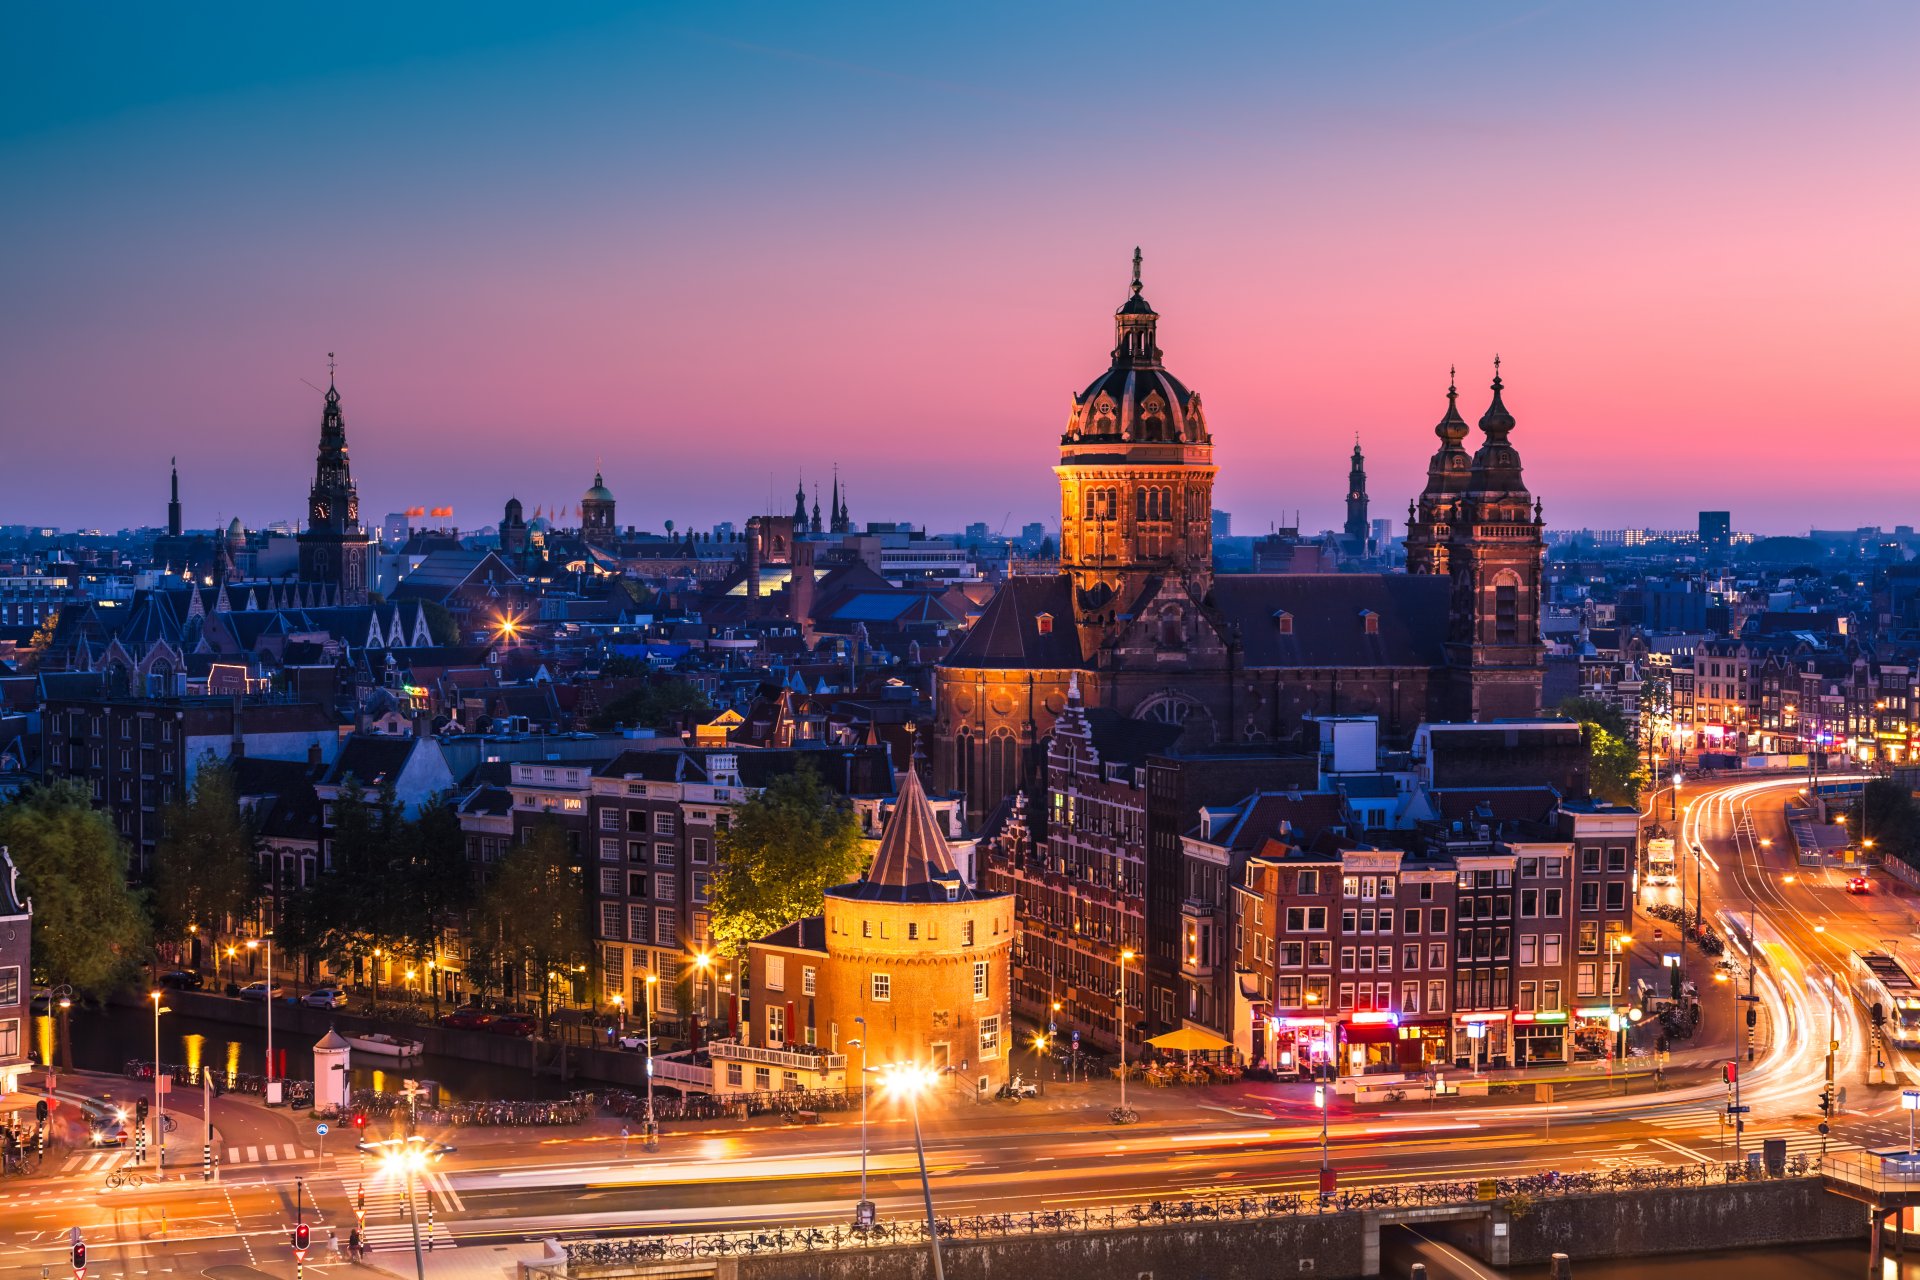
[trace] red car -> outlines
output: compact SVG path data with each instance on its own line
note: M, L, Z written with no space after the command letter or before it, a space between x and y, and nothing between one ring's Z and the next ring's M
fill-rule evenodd
M456 1010L443 1015L437 1020L440 1026L455 1029L478 1030L489 1029L489 1024L494 1020L494 1016L478 1009L465 1008Z
M483 1029L491 1033L510 1036L523 1037L532 1037L537 1029L536 1019L523 1015L510 1014L492 1016Z
M1851 894L1867 894L1872 892L1872 883L1866 876L1853 876L1848 879L1845 886L1847 892Z

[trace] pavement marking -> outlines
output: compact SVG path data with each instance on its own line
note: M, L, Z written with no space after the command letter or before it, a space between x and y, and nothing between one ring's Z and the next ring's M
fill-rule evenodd
M256 1146L248 1146L246 1149L245 1159L250 1162L258 1160L259 1156L259 1148Z
M241 1154L238 1147L227 1147L227 1163L234 1164L241 1162Z

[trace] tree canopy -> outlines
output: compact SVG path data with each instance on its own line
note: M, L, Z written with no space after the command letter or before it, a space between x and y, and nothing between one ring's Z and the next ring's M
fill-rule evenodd
M495 868L475 921L474 945L485 969L497 976L518 972L538 992L543 1018L550 1010L552 974L570 975L592 969L596 952L588 923L586 890L582 872L568 848L565 833L556 822L546 821L529 828L525 841L513 847Z
M688 681L676 677L653 681L624 693L602 708L592 719L593 728L606 729L619 725L632 725L656 729L673 728L681 715L704 715L712 709L704 694Z
M200 764L189 799L168 806L164 818L165 835L155 853L153 908L156 928L164 937L183 938L194 924L213 931L246 914L255 894L257 872L255 835L238 809L234 769L230 762L210 757Z
M864 869L866 856L858 823L848 803L825 786L810 762L803 761L793 773L782 776L735 809L731 826L718 840L722 864L711 885L710 902L715 938L731 952L796 920L820 913L826 888L854 881Z
M32 963L38 981L68 984L81 994L100 998L130 977L147 955L149 932L143 905L127 883L127 851L107 814L94 808L85 782L61 779L28 787L0 811L0 844L8 847L20 874L20 892L33 900Z
M1560 702L1556 712L1564 718L1581 722L1586 730L1590 753L1589 786L1596 798L1621 804L1636 804L1641 789L1649 782L1649 775L1623 714L1616 708L1594 699L1575 697Z

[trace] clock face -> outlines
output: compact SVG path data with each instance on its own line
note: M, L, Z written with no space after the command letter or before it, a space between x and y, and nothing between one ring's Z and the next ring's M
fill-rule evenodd
M315 499L312 505L313 519L317 522L323 522L329 519L331 510L329 502L323 499Z
M359 518L357 498L353 498L348 500L346 518L349 523L357 523Z

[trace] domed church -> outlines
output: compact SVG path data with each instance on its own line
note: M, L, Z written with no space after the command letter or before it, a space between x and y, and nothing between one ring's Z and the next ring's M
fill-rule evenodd
M1181 726L1181 748L1244 743L1305 744L1303 721L1317 715L1376 715L1386 743L1405 743L1421 722L1537 717L1544 659L1539 627L1544 550L1541 506L1525 488L1496 358L1491 404L1479 422L1484 442L1470 455L1453 385L1425 491L1410 507L1407 573L1214 574L1212 570L1212 436L1198 395L1166 369L1157 337L1159 316L1144 297L1137 249L1130 291L1117 312L1109 367L1072 400L1055 471L1061 493L1059 573L1009 578L935 676L934 785L967 793L970 817L980 819L1027 778L1075 675L1086 706Z

